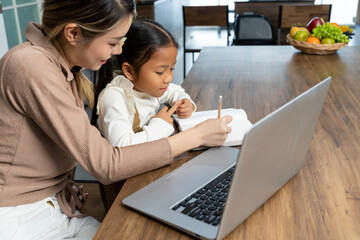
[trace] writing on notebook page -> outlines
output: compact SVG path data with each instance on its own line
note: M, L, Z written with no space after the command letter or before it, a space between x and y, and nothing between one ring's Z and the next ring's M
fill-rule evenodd
M242 144L243 139L246 132L253 124L248 120L246 112L242 109L228 108L221 110L221 116L230 115L233 117L233 121L227 125L232 128L232 132L228 134L228 136L223 146L237 146ZM178 114L174 114L173 116L179 127L179 131L184 131L208 119L214 118L218 118L218 110L210 110L206 111L202 111L194 112L190 118L185 119L179 118Z

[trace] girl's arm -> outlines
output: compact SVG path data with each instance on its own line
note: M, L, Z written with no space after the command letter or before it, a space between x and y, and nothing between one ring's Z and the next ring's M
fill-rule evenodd
M119 147L132 145L156 140L170 136L175 131L171 124L160 118L154 118L149 121L148 124L143 127L142 131L134 133L133 128L133 120L135 113L130 113L126 97L123 91L120 89L107 88L103 93L98 103L99 113L99 129L112 146L117 146Z

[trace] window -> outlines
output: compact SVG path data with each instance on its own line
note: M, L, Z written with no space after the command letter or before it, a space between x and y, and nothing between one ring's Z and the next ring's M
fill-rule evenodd
M24 33L25 30L29 21L40 22L40 17L41 13L40 9L42 5L42 0L1 0L2 5L4 21L6 33L9 49L14 46L26 40Z
M332 4L331 14L330 19L331 22L335 22L341 25L354 25L354 23L353 18L356 17L357 12L358 0L315 0L315 4Z

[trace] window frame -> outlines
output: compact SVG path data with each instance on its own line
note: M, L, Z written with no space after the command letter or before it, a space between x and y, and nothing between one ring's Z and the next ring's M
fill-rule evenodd
M7 21L4 16L4 12L8 10L14 10L15 23L17 36L18 40L17 44L24 42L27 39L23 39L23 36L22 31L20 25L18 10L19 8L31 6L36 6L37 11L39 15L39 19L41 19L42 15L42 11L41 9L43 0L34 0L33 2L17 4L16 0L11 0L12 4L11 6L6 6L6 8L2 2L1 6L2 4L2 12L4 19L4 23ZM7 42L9 43L9 41L7 38Z

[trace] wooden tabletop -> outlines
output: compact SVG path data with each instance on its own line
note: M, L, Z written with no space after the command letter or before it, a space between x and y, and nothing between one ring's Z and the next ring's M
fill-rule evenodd
M223 108L242 108L247 112L249 120L254 123L288 101L327 77L332 76L333 80L323 107L304 166L301 171L230 234L225 239L360 239L360 95L360 47L347 47L332 55L325 56L302 54L291 46L245 46L241 47L204 48L184 82L183 86L198 106L198 110L217 109L217 96L223 95ZM178 167L199 152L190 152L179 156L173 164L129 179L115 201L94 239L192 239L190 236L149 217L124 207L121 203L122 199L165 174Z

